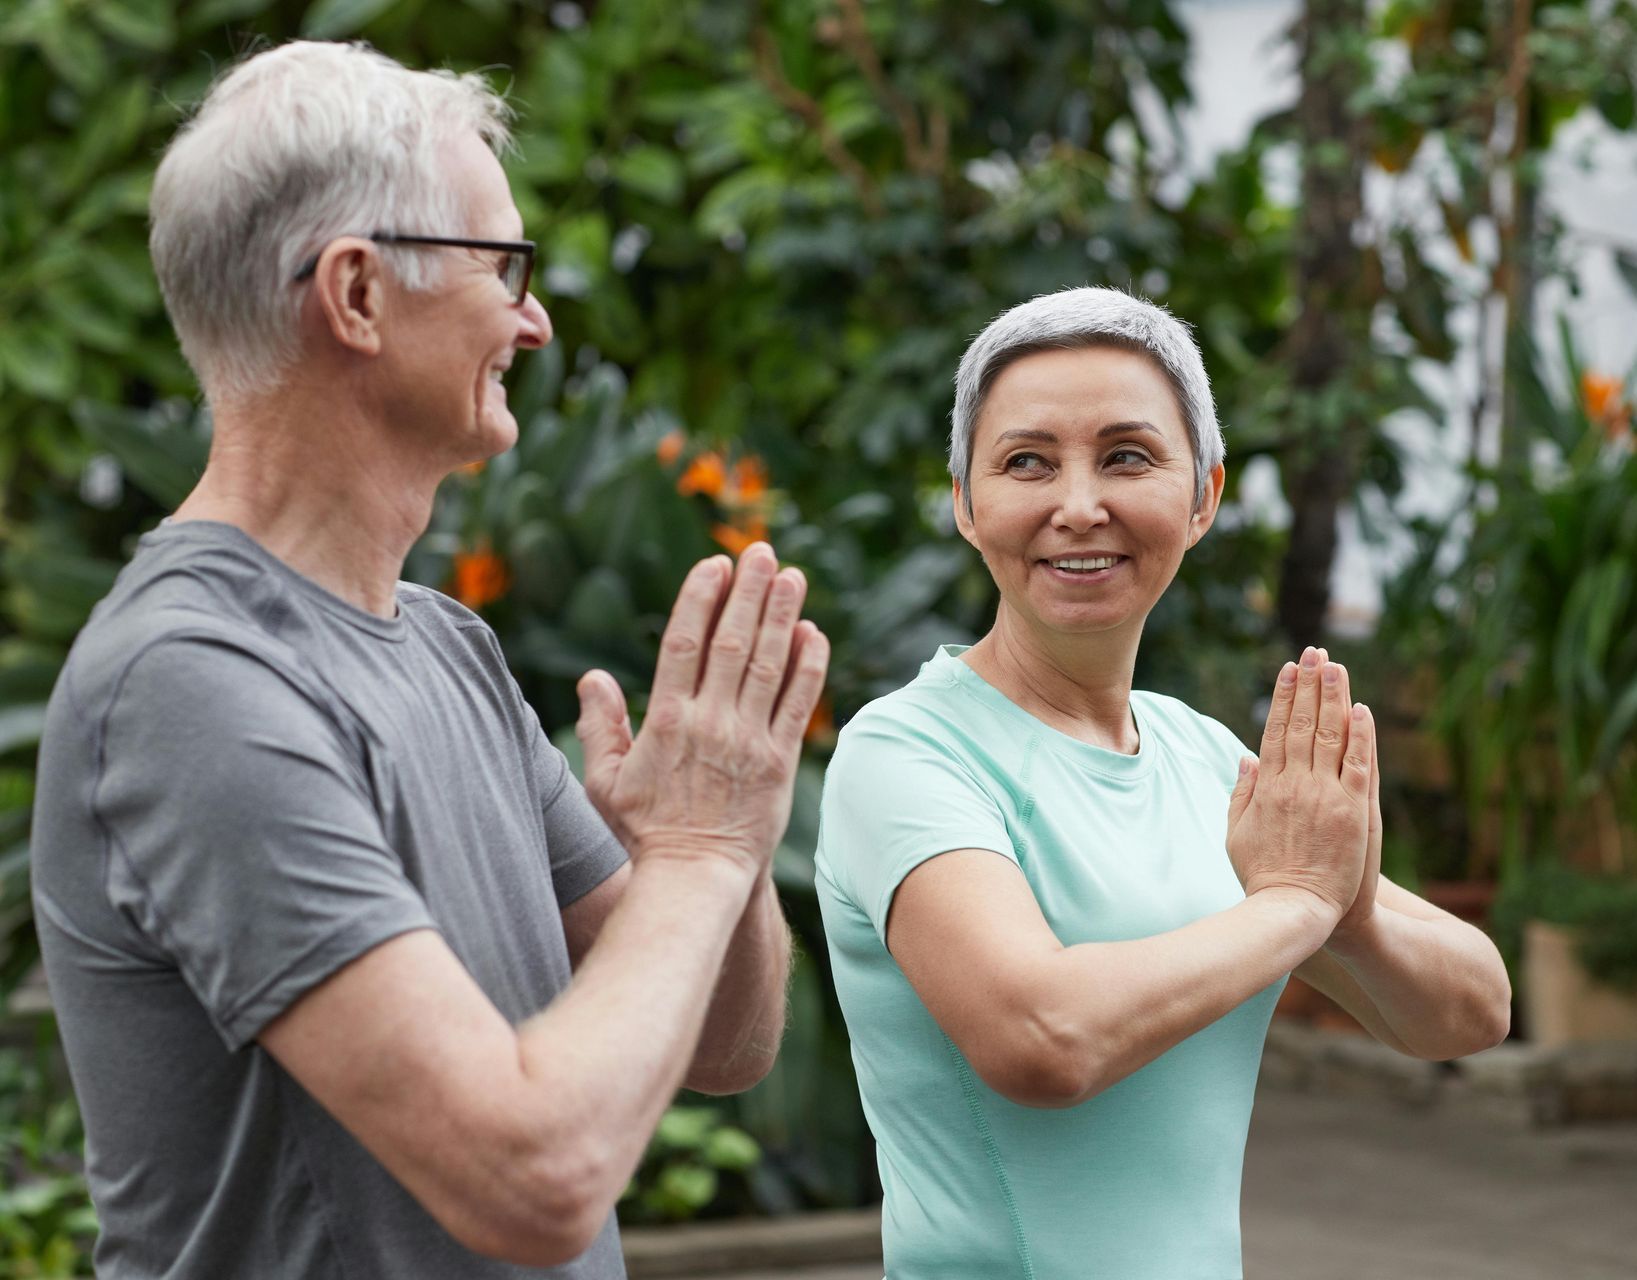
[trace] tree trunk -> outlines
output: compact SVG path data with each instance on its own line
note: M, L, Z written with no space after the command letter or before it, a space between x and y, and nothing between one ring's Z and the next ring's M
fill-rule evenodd
M1363 255L1352 238L1363 211L1364 142L1360 123L1346 105L1363 76L1358 54L1351 43L1361 41L1367 25L1364 0L1307 0L1298 30L1302 84L1295 116L1304 159L1296 259L1298 315L1285 349L1299 404L1312 407L1325 389L1359 381L1354 371L1369 351L1370 306L1364 284ZM1318 643L1330 598L1330 578L1337 542L1337 516L1352 487L1369 423L1306 412L1282 460L1283 484L1294 518L1283 565L1277 608L1279 628L1294 647ZM1361 385L1346 399L1358 403Z

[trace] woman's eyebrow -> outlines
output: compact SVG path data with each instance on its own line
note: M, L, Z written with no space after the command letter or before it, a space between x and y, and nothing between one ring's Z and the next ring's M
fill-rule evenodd
M997 447L1018 441L1057 444L1060 438L1053 432L1038 428L1014 428L1004 432L994 441ZM1143 431L1163 436L1163 432L1155 425L1140 419L1106 424L1098 429L1096 434L1099 439L1115 435L1126 434L1136 431Z

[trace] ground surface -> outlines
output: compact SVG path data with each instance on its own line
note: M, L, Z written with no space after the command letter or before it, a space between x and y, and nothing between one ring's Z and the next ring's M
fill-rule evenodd
M1457 1109L1411 1110L1393 1102L1264 1091L1257 1104L1247 1156L1243 1213L1246 1280L1634 1280L1637 1276L1637 1125L1530 1130ZM730 1280L882 1280L878 1266L844 1266L734 1275Z

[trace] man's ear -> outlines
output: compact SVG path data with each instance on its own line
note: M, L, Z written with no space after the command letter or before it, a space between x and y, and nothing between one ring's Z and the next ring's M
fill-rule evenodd
M960 479L954 478L952 482L952 504L956 527L963 538L975 547L977 546L974 522L968 510L965 493Z
M313 279L312 289L330 337L336 342L360 355L375 356L381 351L385 293L384 265L375 244L357 237L344 237L331 242L320 255Z
M1218 510L1225 484L1225 466L1219 462L1208 475L1204 494L1198 507L1191 517L1188 545L1191 549L1213 524Z

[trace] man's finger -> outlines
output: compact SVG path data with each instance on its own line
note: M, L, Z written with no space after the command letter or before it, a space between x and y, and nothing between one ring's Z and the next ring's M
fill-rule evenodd
M1260 758L1262 767L1273 774L1280 772L1285 765L1285 743L1296 685L1297 673L1296 663L1286 662L1277 677L1262 740Z
M830 655L828 638L809 620L803 620L797 625L796 650L788 680L773 717L772 736L779 747L786 750L797 750L822 693Z
M580 715L575 729L585 754L585 771L588 787L595 788L617 772L619 763L630 749L632 740L625 698L616 681L606 671L594 670L583 675L577 686L580 703Z
M1374 723L1367 707L1362 704L1352 706L1347 749L1342 764L1340 779L1350 794L1361 800L1367 799L1371 790L1372 761L1375 755L1375 742Z
M770 720L790 662L796 655L793 639L806 591L806 579L799 569L790 568L780 571L774 578L740 694L740 705L752 725Z
M1298 670L1285 740L1285 769L1312 770L1314 739L1318 723L1319 701L1319 680L1318 651L1310 647L1304 650Z
M698 689L705 648L718 607L727 588L731 573L731 563L725 556L716 556L695 564L685 579L672 610L660 647L652 693L654 699L669 696L691 698Z
M1319 668L1319 703L1313 750L1315 771L1332 777L1338 773L1349 736L1349 722L1352 703L1347 697L1347 682L1345 669L1338 663L1326 662Z
M758 541L750 545L741 555L727 599L706 647L705 661L699 684L699 696L731 708L737 702L773 579L778 570L772 547Z

